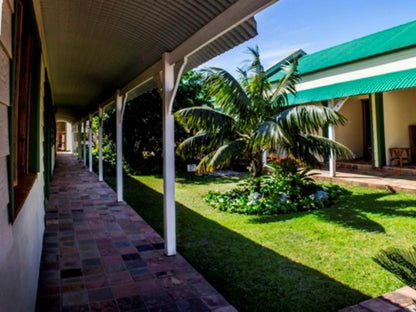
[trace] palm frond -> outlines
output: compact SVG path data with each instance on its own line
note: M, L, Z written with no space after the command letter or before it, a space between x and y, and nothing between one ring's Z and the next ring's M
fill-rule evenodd
M226 114L207 107L191 107L189 108L185 108L178 111L174 114L177 121L188 129L192 129L203 130L208 133L216 133L220 130L225 133L230 132L232 128L236 121L230 116Z
M381 250L377 255L373 257L374 261L385 269L394 274L399 280L413 288L416 288L416 246L414 246L410 249L390 248L385 250Z
M216 104L221 107L222 111L242 120L243 120L249 116L251 102L242 86L230 73L223 69L219 68L210 68L204 70L207 77L206 82L209 87L209 91L210 95L214 96L216 100Z
M283 144L282 148L285 148L288 153L299 159L303 162L307 164L315 167L320 165L320 160L316 157L320 156L324 159L328 159L330 155L331 151L338 157L347 159L351 159L354 155L346 146L342 144L319 135L309 134L297 134L293 139L295 144L284 146Z
M284 129L277 123L273 121L265 121L258 127L255 133L255 136L253 144L257 148L273 150L277 150L282 143L290 145L294 143L288 132Z
M216 143L214 138L210 135L206 133L199 133L195 135L186 139L179 144L177 148L176 153L183 158L185 158L190 155L194 155L199 152L203 152L211 148Z
M321 128L330 124L337 125L344 125L346 121L346 118L332 109L321 105L312 105L302 105L290 107L272 118L284 128L288 129L289 132L300 132L317 133Z
M288 94L296 94L296 85L300 80L300 76L297 71L298 62L295 59L293 62L286 65L282 67L282 71L286 74L275 84L276 90L272 93L270 101L273 107L278 108L282 107L287 106L288 102Z
M236 140L227 143L218 148L213 155L210 161L208 166L208 170L215 170L230 164L231 160L237 156L235 155L241 155L246 145L245 140Z
M212 172L215 170L210 170L209 164L212 158L216 151L214 151L205 155L201 160L195 169L196 173L201 174L207 172Z

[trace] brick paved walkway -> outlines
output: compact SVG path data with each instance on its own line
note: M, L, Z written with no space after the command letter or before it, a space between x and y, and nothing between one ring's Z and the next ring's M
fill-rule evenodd
M116 194L105 182L99 182L96 175L88 172L79 160L69 154L62 153L58 155L51 189L51 194L46 210L46 221L36 311L164 311L215 311L219 312L236 311L200 274L196 272L182 256L167 257L163 255L163 240L131 207L124 203L116 203Z
M405 176L401 175L389 174L377 175L377 172L371 172L365 173L355 172L337 171L336 177L330 177L328 170L315 170L311 172L318 174L315 177L316 179L324 181L330 181L336 183L366 187L378 189L386 189L386 185L389 190L393 190L396 192L412 193L416 193L416 176Z
M411 288L406 286L395 291L372 299L367 300L356 305L341 310L338 312L416 312L416 291Z

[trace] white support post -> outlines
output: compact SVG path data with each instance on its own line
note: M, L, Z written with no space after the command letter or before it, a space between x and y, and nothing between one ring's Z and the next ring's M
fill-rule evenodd
M75 155L76 145L76 135L78 135L77 130L76 132L77 126L74 124L73 123L72 130L73 128L72 133L73 133L72 136L72 154Z
M103 109L101 106L99 109L99 139L98 137L99 143L98 149L99 151L98 168L99 174L99 181L103 181L103 168L102 149L102 142L103 114Z
M88 125L89 135L89 140L88 138L89 144L88 142L89 150L89 172L91 172L93 171L92 160L92 116L90 113L89 118Z
M82 139L83 143L83 162L85 167L86 165L86 121L83 121L82 124L82 129L83 133L82 131L83 141Z
M78 148L77 149L77 153L78 159L81 159L82 142L82 126L81 121L79 121L77 127L78 127L77 140L77 144Z
M122 130L123 116L126 96L122 95L119 90L117 90L116 97L116 150L117 154L116 156L117 178L117 201L119 202L123 201L123 181L122 158Z
M176 255L176 219L175 196L175 160L174 137L174 117L172 113L172 107L180 79L183 69L186 64L186 58L175 64L170 64L169 59L170 55L166 52L163 56L163 71L161 72L160 81L162 88L163 114L163 157L164 195L163 199L164 209L164 229L165 251L165 255L170 256Z
M334 154L333 150L331 149L330 153L329 162L329 171L330 177L335 177L336 175L336 157ZM335 140L335 130L333 125L331 123L328 127L328 138L332 140ZM334 107L334 100L331 100L328 104L329 107L332 108Z

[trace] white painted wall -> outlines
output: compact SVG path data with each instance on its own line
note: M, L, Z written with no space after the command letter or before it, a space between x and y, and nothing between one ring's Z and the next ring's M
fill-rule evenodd
M1 209L0 219L2 232L1 241L7 240L7 245L3 242L0 246L0 311L33 311L35 306L36 300L42 243L44 228L44 215L43 173L39 173L36 181L22 209L18 215L13 225L7 224L7 215Z
M335 132L335 139L336 141L345 145L354 153L356 158L363 157L363 118L361 100L357 97L353 97L348 100L342 107L339 112L339 113L343 115L348 119L347 123L343 126L336 127Z
M409 147L409 136L408 125L416 125L416 107L415 103L416 99L416 88L406 89L387 92L383 93L384 115L385 137L385 143L387 159L387 164L389 164L390 160L389 148L396 147Z

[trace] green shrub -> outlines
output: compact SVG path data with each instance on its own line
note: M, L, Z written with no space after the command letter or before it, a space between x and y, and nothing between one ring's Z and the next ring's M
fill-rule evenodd
M202 197L204 200L216 209L233 213L268 215L293 212L308 211L323 208L332 204L335 199L348 192L346 190L336 185L326 186L322 186L318 184L311 178L310 169L300 169L298 165L293 161L288 160L281 164L276 164L272 165L273 171L271 174L259 177L255 179L247 179L242 182L234 189L230 191L222 193L218 191L210 191Z

